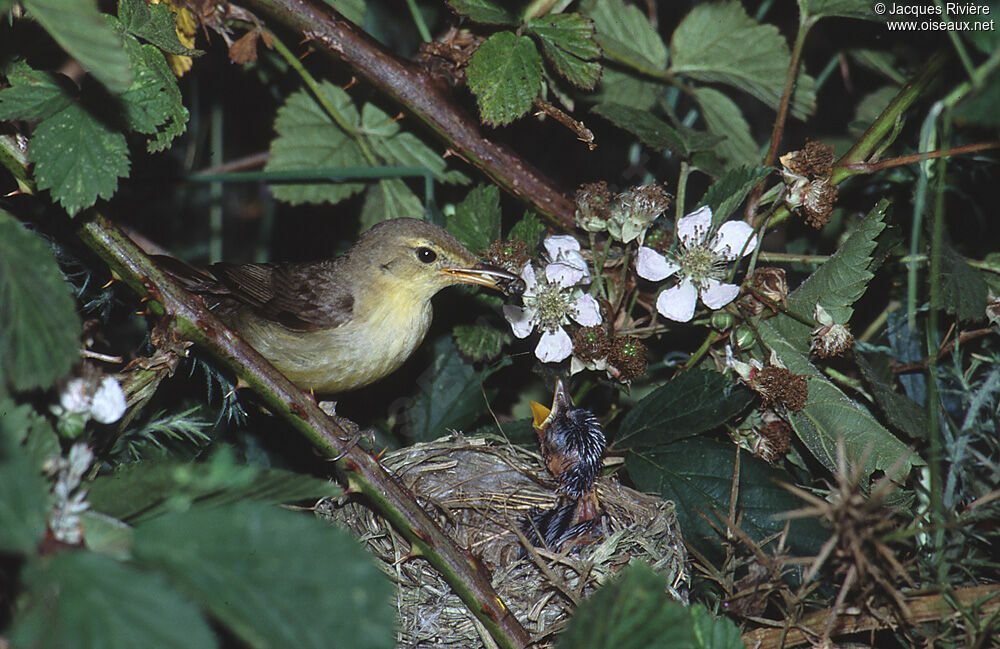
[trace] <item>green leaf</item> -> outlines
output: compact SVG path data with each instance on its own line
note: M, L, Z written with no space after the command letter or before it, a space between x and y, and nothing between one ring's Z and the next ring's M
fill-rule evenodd
M3 477L0 481L0 552L32 553L42 539L46 528L48 512L48 490L37 465L33 461L27 450L18 443L17 436L25 433L28 425L23 408L31 408L25 405L18 409L10 400L0 401L0 473Z
M529 251L535 250L538 245L541 235L546 232L547 227L534 213L526 212L522 217L512 228L509 233L508 240L521 240L528 244Z
M24 0L23 4L33 18L38 21L61 47L113 93L123 92L131 82L128 58L123 49L121 38L105 20L94 0Z
M639 8L631 4L626 4L621 0L587 0L581 4L581 12L593 19L596 30L596 39L606 58L644 73L666 70L668 52L657 30ZM634 104L619 97L621 103Z
M53 198L61 204L71 216L94 204L98 198L110 199L118 188L118 178L129 176L129 162L127 145L123 134L112 129L77 103L72 103L62 110L39 123L34 132L29 147L29 160L35 163L34 171L37 188L41 190L50 189Z
M399 178L382 179L367 190L361 213L360 221L361 231L367 230L373 225L382 221L398 218L412 218L423 219L425 209L423 202L414 194L403 180Z
M647 649L653 647L660 649L743 649L744 645L739 630L733 622L724 617L716 618L703 606L698 604L688 607L670 597L667 593L668 586L663 575L657 574L646 564L635 562L628 566L615 581L602 587L591 597L580 605L569 625L559 638L559 649Z
M813 321L816 303L822 305L836 323L847 324L853 313L852 304L863 295L873 274L870 268L877 238L886 226L884 221L889 205L888 200L881 200L857 226L852 234L836 252L793 291L786 298L786 309L807 321ZM812 327L788 315L779 314L770 322L799 353L809 353Z
M309 516L251 502L228 507L196 507L187 512L168 515L139 525L135 529L134 556L140 564L162 570L191 597L209 610L215 619L255 649L274 647L326 648L332 645L362 649L393 648L395 627L391 585L364 550L347 532L331 527Z
M679 523L686 541L703 551L716 555L721 551L720 538L705 518L718 525L728 516L736 447L704 437L693 437L663 446L630 450L626 456L626 469L640 491L659 493L662 497L675 503ZM779 483L795 483L791 475L741 451L737 509L742 513L741 526L757 542L783 529L785 522L776 518L778 514L801 507L803 502L781 487ZM789 537L791 551L805 555L814 554L829 535L813 520L792 521Z
M692 370L680 374L648 395L632 407L622 420L614 445L618 448L629 448L660 445L695 435L716 428L744 410L751 402L750 392L718 372L702 370Z
M269 159L264 171L299 171L309 169L363 166L368 164L357 141L339 126L307 90L301 90L292 94L278 111L275 125L276 137L271 143ZM272 186L274 197L292 204L311 203L336 203L364 190L364 184L355 182L317 183L307 184L277 184ZM360 128L360 116L349 95L340 88L328 82L321 82L320 91L342 117L347 127L356 130Z
M884 76L898 86L904 85L908 78L897 70L898 60L897 56L888 51L865 48L857 48L845 51L849 56L859 64Z
M925 409L911 398L894 390L892 385L893 377L888 365L891 358L885 354L885 371L878 371L867 355L856 351L854 357L859 369L871 390L871 394L880 407L886 421L892 426L904 432L914 439L926 439L928 427Z
M114 518L92 510L88 510L80 514L80 522L83 529L87 549L113 559L124 561L130 560L132 555L131 551L133 534L133 528Z
M837 443L842 441L848 461L852 463L865 462L865 476L879 469L898 481L904 479L914 464L924 464L914 452L885 428L861 405L847 396L829 380L774 327L772 320L765 320L757 325L761 341L774 351L791 373L807 376L808 382L808 399L801 411L788 413L790 421L798 437L818 460L832 472L837 469Z
M12 64L6 75L10 87L0 90L0 120L18 119L23 120L33 120L44 119L62 110L75 100L76 91L71 81L63 75L33 70L25 63L18 61Z
M717 147L717 153L730 162L730 166L741 165L757 166L764 157L751 134L749 125L736 104L723 93L713 88L693 88L694 95L702 110L704 120L710 134L726 138Z
M686 608L667 594L667 585L664 577L653 572L649 566L638 562L627 567L616 580L604 586L579 606L569 625L559 638L558 649L639 649L653 647L665 649L686 649L695 645L695 637L690 617Z
M145 574L111 559L91 552L73 551L56 554L47 560L30 563L24 577L28 588L25 605L13 620L10 636L12 646L45 649L132 649L141 638L141 646L159 649L210 649L218 646L215 636L195 605L181 598L159 575Z
M797 0L803 17L803 23L807 15L811 19L817 20L821 18L838 16L842 17L872 20L881 20L881 17L874 13L871 2L867 0Z
M526 114L541 91L542 73L541 59L533 42L526 36L518 36L511 32L503 31L495 34L480 45L470 59L466 71L467 82L471 91L476 95L482 122L494 126L507 124Z
M616 103L626 105L637 109L648 110L654 108L663 90L662 84L618 70L609 66L604 66L601 79L593 93L581 98L590 101L605 103Z
M1 397L0 402L0 437L7 436L23 447L36 471L41 472L46 461L62 453L59 437L47 419L33 408L31 404L18 404L8 397Z
M27 230L9 214L0 210L0 378L17 390L47 388L64 376L79 357L78 351L81 326L71 288L65 281L49 246L36 235Z
M442 156L412 133L402 131L399 121L394 119L384 112L371 104L365 104L362 109L361 122L361 132L376 154L388 165L422 167L430 170L438 181L463 184L469 182L469 178L457 170L448 170L447 165Z
M983 83L979 90L972 90L960 101L952 112L952 116L956 124L960 126L978 126L990 128L1000 128L1000 111L995 109L1000 105L1000 72L995 70Z
M450 336L442 336L434 342L434 362L427 372L429 379L418 382L418 392L406 414L407 424L406 435L415 441L430 441L447 434L448 430L462 430L474 424L483 411L483 396L482 381L491 371L480 372L459 354Z
M659 150L667 149L685 158L689 156L690 152L679 133L667 124L647 111L621 104L610 102L595 105L591 111L604 117L623 129L633 134L649 147Z
M125 44L134 75L132 84L120 97L123 105L125 122L133 131L152 136L147 146L149 153L159 152L166 148L172 140L183 133L189 114L184 105L176 77L171 71L161 51L153 45L141 45L133 36L125 36Z
M594 38L595 28L592 20L576 13L551 14L528 21L527 28L538 36L545 54L562 76L578 87L585 89L593 89L601 75L601 64L595 61L601 56L601 50Z
M332 6L348 20L359 26L363 25L367 10L366 0L325 0L328 4Z
M169 461L132 464L112 474L100 475L90 486L88 499L93 509L131 524L135 524L195 505L216 506L252 500L273 504L293 503L300 500L339 496L343 491L336 483L281 469L271 469L236 464L230 452L218 452L206 463L188 463Z
M461 354L473 361L491 360L499 355L505 345L510 343L512 339L508 333L491 326L475 325L456 325L452 333L456 347Z
M723 83L751 94L775 109L779 105L791 59L787 44L775 26L757 23L737 1L698 4L688 13L675 30L671 42L671 73L710 83ZM815 111L814 80L801 74L798 85L792 99L790 109L793 116L803 119Z
M513 15L502 7L489 0L448 0L449 7L458 14L463 15L475 22L486 24L512 25L517 22Z
M199 56L202 52L182 45L177 35L175 17L166 3L150 4L145 0L118 0L118 18L124 30L133 35L147 41L161 50L173 54L183 56Z
M501 234L501 212L499 202L499 189L494 184L480 184L469 192L466 197L456 207L454 213L447 216L445 228L474 254L482 254Z
M942 250L941 302L948 313L954 314L959 321L981 321L985 319L985 311L988 301L988 285L981 272L969 265L952 247L945 245Z
M713 214L713 224L717 225L727 220L732 213L736 210L753 188L769 175L772 169L768 167L741 166L730 170L721 178L710 186L698 205L707 205L711 207Z

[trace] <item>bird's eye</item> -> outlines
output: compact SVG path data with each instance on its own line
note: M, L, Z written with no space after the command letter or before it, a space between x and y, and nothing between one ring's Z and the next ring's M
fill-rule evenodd
M430 263L434 262L437 258L437 253L433 250L429 248L425 247L417 247L416 252L417 258L424 263Z

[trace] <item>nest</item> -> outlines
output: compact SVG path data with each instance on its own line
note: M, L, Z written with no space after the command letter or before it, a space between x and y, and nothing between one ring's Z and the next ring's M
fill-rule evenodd
M387 469L399 478L458 545L478 553L492 573L492 586L542 648L551 645L579 602L633 561L643 561L666 577L668 594L686 604L689 580L685 552L672 503L623 487L612 476L597 479L598 496L605 513L602 538L595 544L558 554L539 548L524 549L517 531L524 514L533 508L549 509L559 501L554 484L537 455L504 442L456 435L390 452L381 460ZM438 573L425 560L407 558L409 545L384 519L358 502L326 500L317 505L318 514L350 529L358 536L397 585L400 626L397 646L411 648L465 649L494 646L482 628Z

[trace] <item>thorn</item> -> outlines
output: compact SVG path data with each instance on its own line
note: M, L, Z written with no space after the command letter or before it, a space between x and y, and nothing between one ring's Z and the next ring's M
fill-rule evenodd
M348 90L353 87L358 83L358 80L356 76L352 76L348 83L343 86L341 90Z
M115 277L111 277L106 284L101 287L101 290L104 290L112 286L115 282L120 281Z
M390 122L391 125L391 123L395 123L402 120L405 116L403 112L399 112Z
M381 459L388 449L388 447L384 447L375 457L376 461L381 461Z
M237 381L235 388L234 386L234 391L237 390L250 387L250 385L241 378L238 378Z
M19 188L18 188L4 195L5 198L8 198L23 194L24 192Z
M145 303L149 302L152 298L149 294L140 298L140 303Z
M297 57L299 60L303 60L310 55L313 51L313 50L310 46L309 48L305 50L302 54Z

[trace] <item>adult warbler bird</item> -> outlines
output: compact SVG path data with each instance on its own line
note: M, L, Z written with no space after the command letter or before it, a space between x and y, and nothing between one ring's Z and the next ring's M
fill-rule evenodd
M479 262L465 247L441 227L416 219L399 219L381 222L365 232L343 256L309 263L215 264L205 274L167 257L160 264L189 290L202 296L208 307L297 386L323 394L339 393L369 385L394 371L409 357L424 338L432 319L431 298L444 287L461 283L482 285L510 294L522 294L525 282L514 274Z

